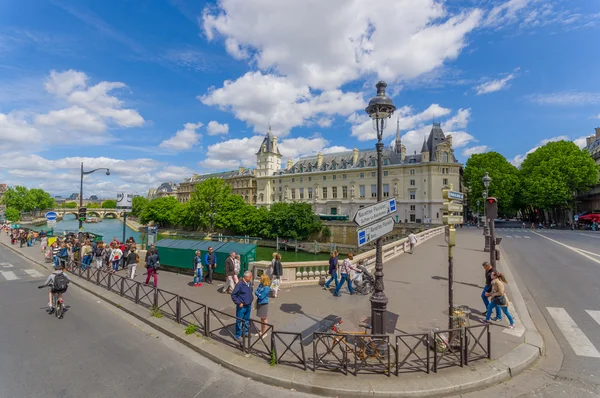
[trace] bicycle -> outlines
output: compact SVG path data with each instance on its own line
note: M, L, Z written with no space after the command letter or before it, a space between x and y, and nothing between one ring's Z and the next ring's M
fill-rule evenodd
M58 319L62 319L63 318L64 310L64 302L63 298L58 296L62 293L56 292L52 292L52 307L50 310L49 315L55 314ZM38 286L38 289L41 289L47 286L45 285L41 285L43 286Z
M374 339L369 336L367 332L372 328L371 325L364 323L359 324L359 327L363 328L363 331L346 332L341 330L340 326L343 321L341 320L332 327L332 331L339 336L333 338L333 342L332 349L339 344L342 343L347 353L352 353L360 360L364 362L370 358L375 358L378 362L385 363L387 360L387 355L386 350L390 349L388 346L382 347L383 341L376 338ZM362 336L357 340L352 341L356 344L349 344L347 336ZM390 366L395 366L395 363Z

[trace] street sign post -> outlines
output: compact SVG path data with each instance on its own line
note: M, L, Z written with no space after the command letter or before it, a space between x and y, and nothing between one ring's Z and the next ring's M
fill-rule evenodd
M46 219L50 222L51 221L56 221L57 219L57 213L53 211L50 211L45 214Z
M463 212L463 205L458 203L448 202L444 202L442 208L444 212Z
M452 189L444 189L445 190L442 190L444 199L462 201L464 200L464 194L460 192L451 190Z
M357 233L358 247L362 246L383 236L388 233L392 232L394 227L394 217L387 217L377 222L362 228L358 229Z
M57 225L57 221L55 220L48 220L47 223L47 227L52 228L53 228Z
M379 220L395 212L396 210L396 203L395 198L391 198L358 210L354 218L354 222L359 226L362 227L371 223Z

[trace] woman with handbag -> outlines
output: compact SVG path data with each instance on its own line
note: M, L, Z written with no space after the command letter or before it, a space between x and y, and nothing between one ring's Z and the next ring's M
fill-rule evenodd
M490 292L485 295L491 299L487 309L486 318L482 323L487 324L489 321L494 308L499 307L506 316L510 324L508 329L515 329L514 321L508 310L509 301L505 293L505 284L507 284L505 276L501 273L497 271L493 271L491 275L492 279L492 287Z
M273 291L273 297L276 298L278 297L278 291L280 286L281 278L283 274L283 270L281 260L282 258L278 252L273 263L272 284L271 286Z

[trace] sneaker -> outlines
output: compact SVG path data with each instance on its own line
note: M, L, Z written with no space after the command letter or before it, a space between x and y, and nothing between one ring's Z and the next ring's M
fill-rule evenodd
M515 325L513 324L514 325L509 325L508 327L509 329L514 330L515 329Z
M485 325L489 324L489 322L487 320L483 319L482 318L481 323Z
M502 321L502 318L498 317L493 317L495 318L490 319L495 322L499 322Z
M198 287L198 283L194 283L193 285L194 287Z
M254 333L253 336L255 337L259 337L262 335L259 333Z
M202 287L204 285L202 283L198 283L198 287Z
M328 290L328 286L323 286L323 290Z

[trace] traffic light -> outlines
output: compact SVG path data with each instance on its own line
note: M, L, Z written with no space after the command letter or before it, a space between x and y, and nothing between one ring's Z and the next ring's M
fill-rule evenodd
M497 200L495 197L488 197L486 200L485 204L486 208L486 217L492 220L494 220L498 217Z
M78 209L80 210L79 211L78 218L80 221L85 221L86 217L86 213L87 211L86 207L82 207Z

